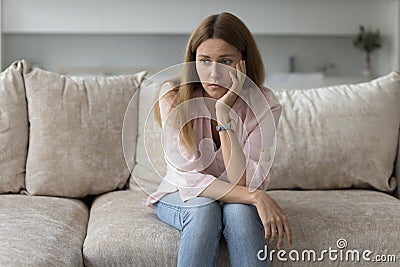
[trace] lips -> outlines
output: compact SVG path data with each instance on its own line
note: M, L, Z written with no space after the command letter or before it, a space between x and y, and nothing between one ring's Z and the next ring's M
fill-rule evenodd
M212 84L210 84L207 86L213 89L218 89L222 87L221 85L214 83Z

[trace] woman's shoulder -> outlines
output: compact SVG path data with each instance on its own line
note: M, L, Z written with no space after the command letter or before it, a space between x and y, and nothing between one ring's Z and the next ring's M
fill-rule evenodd
M168 81L169 82L163 82L160 86L159 90L158 95L156 93L155 99L156 103L158 103L158 107L160 111L160 115L162 119L166 117L170 112L173 108L176 96L176 90L174 90L175 87L173 83Z
M160 84L160 96L167 95L176 94L177 88L177 83L173 81L165 81Z
M246 100L253 102L259 102L264 97L268 102L272 101L272 102L276 101L275 95L273 91L273 90L264 86L260 86L258 87L254 86L254 87L247 88L242 91L243 93L242 97L245 102L246 102Z
M158 97L158 100L161 102L166 102L170 104L174 101L177 92L176 88L177 86L175 82L171 81L165 81L167 82L163 82L160 86L160 89Z
M279 109L281 106L278 99L275 94L274 91L269 88L262 86L260 89L270 108L274 110L277 109Z
M275 97L273 90L271 90L271 89L264 86L260 86L260 88L259 86L260 90L262 93L267 99L267 100L272 97Z

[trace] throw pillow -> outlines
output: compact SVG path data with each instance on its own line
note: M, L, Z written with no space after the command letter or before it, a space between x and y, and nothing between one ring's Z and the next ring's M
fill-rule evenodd
M25 61L16 61L0 74L0 164L0 193L17 193L25 187L25 168L28 144L28 128L27 105L25 97L25 89L23 77L23 72L29 71L30 67L29 63Z
M90 194L98 194L124 187L130 175L127 165L133 164L125 161L122 144L122 127L124 115L129 102L137 90L146 72L141 72L134 75L125 75L110 77L68 77L36 68L25 74L25 81L29 115L30 129L30 139L26 170L26 190L33 195L43 195L67 197L83 197ZM133 135L131 141L136 142Z
M139 97L139 104L137 108L138 112L138 132L136 152L136 163L133 168L129 186L132 189L136 188L144 191L149 194L155 191L165 174L166 170L166 165L161 143L161 129L154 117L154 105L159 93L160 82L150 79L146 79L140 86L138 97ZM129 113L135 114L136 110L133 110Z
M365 188L374 189L386 192L393 192L397 184L396 178L392 177L398 142L400 118L400 73L393 72L370 82L351 85L342 85L302 90L275 90L276 95L283 107L282 113L277 132L277 146L274 162L270 171L271 178L270 189L326 189Z

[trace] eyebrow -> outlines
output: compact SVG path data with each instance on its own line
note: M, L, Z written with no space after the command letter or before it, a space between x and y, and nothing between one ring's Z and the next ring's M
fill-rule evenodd
M235 55L229 54L225 54L220 56L219 57L219 58L226 57L235 57ZM201 57L209 58L209 56L202 54L200 54L196 56Z

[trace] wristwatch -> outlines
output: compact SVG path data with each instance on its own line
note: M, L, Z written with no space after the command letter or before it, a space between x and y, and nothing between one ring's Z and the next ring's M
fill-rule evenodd
M227 124L223 125L217 125L216 127L216 131L220 132L218 131L229 130L234 131L234 124L232 120L232 118Z

